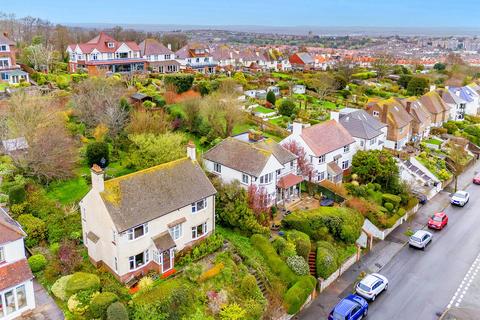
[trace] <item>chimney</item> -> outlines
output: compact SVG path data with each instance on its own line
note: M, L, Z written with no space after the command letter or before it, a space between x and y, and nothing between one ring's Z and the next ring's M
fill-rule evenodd
M189 141L189 143L187 145L187 157L194 161L196 161L196 149L195 145L193 141Z
M330 118L331 120L335 120L338 124L339 121L339 119L340 113L337 111L331 111L330 114Z
M298 136L302 134L303 124L301 122L295 121L294 121L292 125L292 134L296 136Z
M430 85L430 92L437 90L436 89L436 85Z
M91 177L92 189L96 190L98 192L103 192L104 190L104 172L102 168L96 164L94 164L91 169Z
M382 109L381 120L383 123L387 124L388 110L388 105L386 104L384 104Z
M171 50L171 46L172 47L170 43L168 43L167 46L168 49Z
M409 114L411 111L411 106L412 102L411 101L407 101L406 104L406 110Z
M3 35L8 38L8 34L9 36L8 32L3 32Z

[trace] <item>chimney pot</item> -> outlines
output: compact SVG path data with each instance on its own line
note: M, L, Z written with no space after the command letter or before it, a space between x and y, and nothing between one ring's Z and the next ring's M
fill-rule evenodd
M194 161L196 161L196 147L193 141L189 141L187 145L187 157Z

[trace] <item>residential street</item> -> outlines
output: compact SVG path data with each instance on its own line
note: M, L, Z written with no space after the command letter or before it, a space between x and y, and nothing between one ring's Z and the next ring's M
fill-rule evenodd
M449 206L445 210L449 217L449 224L444 230L437 232L433 231L433 242L423 251L414 249L404 245L408 238L403 234L409 225L414 231L424 226L430 214L445 207L448 203L449 196L448 192L441 192L419 211L412 222L402 225L384 241L377 244L370 252L326 290L305 310L299 315L299 319L326 319L328 313L338 300L353 290L353 284L360 272L378 272L389 278L389 289L370 304L369 319L420 319L424 320L437 319L449 304L454 308L461 296L469 297L467 307L480 309L479 293L473 293L475 286L474 282L469 293L467 286L476 271L476 260L480 253L480 234L477 229L480 224L480 186L470 184L471 177L480 168L478 162L459 179L459 186L466 186L471 195L471 200L463 209Z

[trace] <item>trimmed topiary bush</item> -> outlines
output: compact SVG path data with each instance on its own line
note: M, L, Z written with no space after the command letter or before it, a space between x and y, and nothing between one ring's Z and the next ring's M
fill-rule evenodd
M316 267L317 271L317 276L326 279L334 272L338 269L338 259L335 248L328 248L325 242L321 242L317 247Z
M308 275L310 271L309 266L305 259L301 256L291 256L286 259L286 263L290 268L293 271L298 275L302 276L303 275Z
M35 254L28 258L28 262L32 272L38 272L44 270L46 266L47 262L46 258L41 254Z
M284 297L284 303L288 314L294 314L298 313L310 294L312 293L315 287L316 283L316 279L312 276L308 275L309 276L302 276L286 293Z
M393 212L394 210L394 205L392 203L388 202L386 202L385 204L384 202L384 206L389 212Z
M68 279L66 286L66 292L68 297L78 292L86 290L100 290L100 280L98 276L94 274L86 273L82 272L74 273L70 279Z
M291 230L286 232L286 237L289 241L293 241L295 244L296 253L306 259L308 259L309 254L311 250L311 244L310 239L308 235L302 232L295 230Z
M399 207L401 201L401 197L396 195L390 194L383 194L382 196L382 200L384 204L386 203L390 203L394 205L394 208L398 208L398 205Z
M66 291L66 286L68 281L72 276L73 275L68 275L60 278L56 281L55 282L51 288L51 290L54 295L54 296L63 301L67 301L68 297Z
M129 319L127 310L123 304L119 302L113 302L107 309L107 320L127 320Z
M89 311L92 317L96 319L101 317L101 319L105 318L107 314L107 310L110 305L115 302L119 300L116 294L109 292L103 292L98 294L93 297L90 303Z
M256 234L251 237L251 242L262 254L265 258L267 263L270 267L273 272L283 281L289 286L293 285L297 281L297 277L294 273L282 259L278 255L272 245L267 238L261 235Z

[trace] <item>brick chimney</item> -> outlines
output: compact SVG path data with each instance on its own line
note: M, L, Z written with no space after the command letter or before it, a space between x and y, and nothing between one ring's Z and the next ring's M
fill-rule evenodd
M406 104L406 110L409 114L411 111L411 106L412 102L411 101L407 101Z
M104 190L104 172L102 168L96 164L94 164L91 169L91 177L92 189L96 190L98 192L103 192Z
M189 141L189 143L187 145L187 157L194 161L196 161L196 147L193 141Z
M303 127L303 123L302 123L298 121L294 121L292 125L292 134L296 136L300 136L302 133Z

